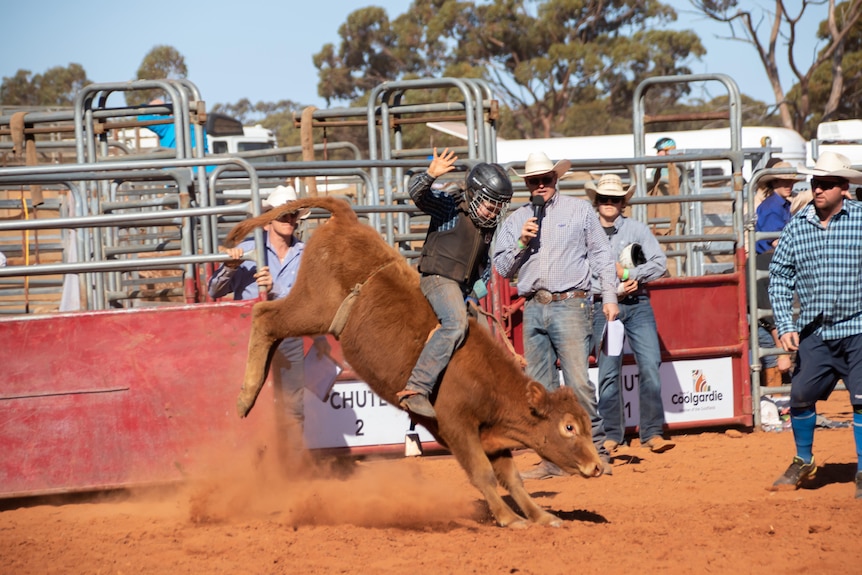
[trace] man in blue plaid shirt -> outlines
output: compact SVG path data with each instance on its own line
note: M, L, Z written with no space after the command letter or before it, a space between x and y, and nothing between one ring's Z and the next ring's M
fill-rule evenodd
M827 398L842 378L849 392L853 411L853 428L857 454L857 472L855 478L855 497L862 500L862 204L848 198L849 183L862 183L862 172L852 169L848 158L840 154L824 152L811 170L803 169L798 171L811 175L812 201L795 215L783 230L770 266L769 293L782 349L797 352L797 363L791 382L791 422L797 453L788 469L771 487L775 491L797 489L803 481L814 478L817 469L813 454L813 440L816 421L816 401ZM792 315L794 290L799 300L800 314L795 325Z

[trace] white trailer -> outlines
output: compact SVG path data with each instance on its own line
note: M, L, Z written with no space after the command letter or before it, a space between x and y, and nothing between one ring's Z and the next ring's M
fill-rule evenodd
M840 153L848 157L854 166L862 166L862 120L858 119L824 122L818 125L816 139L809 141L807 147L807 153L806 166L812 167L820 155L825 151L830 151Z
M633 134L608 135L507 140L497 137L497 162L504 164L512 162L523 162L531 152L542 151L555 160L634 158L635 143ZM773 153L794 165L803 166L806 161L806 143L803 137L795 131L783 128L763 126L742 127L742 146L743 150L767 147L781 150ZM701 153L707 151L730 149L730 129L703 129L687 131L666 131L647 134L646 147L648 157L655 155L654 143L662 137L670 137L676 142L677 148L673 153ZM465 124L452 122L428 123L431 128L467 140ZM704 162L704 172L713 175L730 175L730 162ZM747 180L751 174L751 166L747 163L742 174Z

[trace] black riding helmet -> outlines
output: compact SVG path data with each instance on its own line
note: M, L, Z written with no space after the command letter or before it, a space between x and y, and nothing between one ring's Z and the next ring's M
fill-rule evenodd
M504 214L513 194L512 184L504 169L499 164L485 163L479 163L470 170L466 180L469 200L469 213L471 218L478 226L486 228L493 228Z

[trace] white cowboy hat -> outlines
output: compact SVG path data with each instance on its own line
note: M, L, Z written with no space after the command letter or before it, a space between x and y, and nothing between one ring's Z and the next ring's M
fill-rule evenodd
M758 180L762 184L776 180L790 180L801 181L806 179L806 175L797 173L798 174L766 174ZM769 167L772 169L785 169L794 168L794 166L788 162L784 161L780 161Z
M800 173L814 176L843 178L854 184L862 184L862 172L851 168L852 164L849 158L841 154L829 151L825 151L818 158L813 169L803 168L797 169Z
M512 168L513 173L518 176L523 178L545 174L554 172L559 180L571 167L571 162L568 160L561 160L554 164L544 152L532 152L526 160L524 173L519 173Z
M293 187L289 185L287 186L279 185L270 193L268 197L261 201L264 212L287 203L298 199L297 193ZM305 219L310 216L310 210L306 209L298 209L299 219Z
M624 197L626 202L630 199L636 189L633 183L626 189L623 188L623 184L620 176L613 174L605 174L600 178L597 187L593 182L589 181L585 183L586 192L589 197L591 202L595 203L597 195Z

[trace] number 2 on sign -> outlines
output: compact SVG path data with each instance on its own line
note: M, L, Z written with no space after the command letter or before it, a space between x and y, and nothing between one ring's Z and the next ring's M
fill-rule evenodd
M364 426L364 421L361 419L357 419L356 422L356 431L355 435L358 436L363 436L364 434L363 430Z

